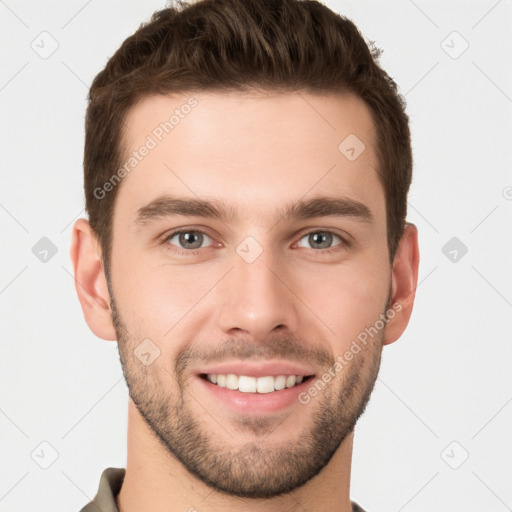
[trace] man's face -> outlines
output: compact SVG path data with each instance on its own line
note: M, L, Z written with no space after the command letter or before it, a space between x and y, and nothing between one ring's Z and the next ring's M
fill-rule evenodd
M378 179L375 131L369 110L356 97L296 94L254 96L220 93L200 94L147 98L133 108L126 120L125 159L143 145L152 146L119 185L113 222L113 243L109 286L122 366L131 396L139 412L168 453L209 486L227 494L256 498L270 497L295 489L316 475L326 466L363 412L374 385L379 368L384 328L367 339L349 361L344 355L370 326L387 310L391 283L391 271L388 256L384 191ZM229 218L210 216L199 210L180 211L168 201L174 199L215 202L232 214ZM291 206L321 198L343 200L334 214L324 209L302 208L302 216L283 214ZM193 96L197 101L168 133L157 128ZM227 386L253 390L248 392L220 387L225 378L217 375L228 375ZM293 387L266 392L284 383ZM293 375L301 376L303 381L293 386ZM208 373L217 376L217 384L208 381Z

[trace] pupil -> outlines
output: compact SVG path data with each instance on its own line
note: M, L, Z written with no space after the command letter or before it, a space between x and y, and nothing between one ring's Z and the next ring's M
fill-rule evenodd
M312 236L314 243L319 243L321 246L322 242L328 241L326 242L328 242L326 246L324 247L328 247L330 244L330 233L327 233L322 232L318 233L314 233Z
M185 232L187 233L182 233L181 236L182 240L181 241L182 245L190 244L194 246L192 247L189 246L189 248L198 248L201 246L201 241L199 236L198 235L200 234L195 234L195 232ZM197 243L197 240L199 240L199 243ZM194 243L194 239L196 239L195 241Z

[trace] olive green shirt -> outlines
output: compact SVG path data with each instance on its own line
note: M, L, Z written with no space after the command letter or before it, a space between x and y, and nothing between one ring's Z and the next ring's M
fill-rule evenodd
M116 497L120 490L123 482L126 470L123 468L106 468L101 475L98 491L93 501L82 508L80 512L119 512L116 502ZM359 505L352 501L352 512L365 512Z

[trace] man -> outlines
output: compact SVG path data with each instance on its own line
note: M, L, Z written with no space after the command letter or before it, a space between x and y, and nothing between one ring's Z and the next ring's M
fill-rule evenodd
M83 511L266 511L337 511L363 510L350 499L350 468L355 424L364 411L377 378L383 346L398 340L408 324L414 301L419 259L416 227L405 220L412 165L408 119L394 83L381 68L354 25L318 2L290 0L203 0L158 12L121 46L92 84L87 114L84 165L88 219L75 222L71 252L79 298L90 330L105 340L117 340L121 363L129 391L127 467L104 470L96 498Z

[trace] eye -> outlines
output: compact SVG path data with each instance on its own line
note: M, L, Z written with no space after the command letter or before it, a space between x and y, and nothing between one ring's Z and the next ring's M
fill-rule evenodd
M212 241L211 237L199 230L187 229L185 230L176 231L165 237L164 243L172 245L177 245L178 249L185 249L185 251L176 251L181 253L189 252L194 253L192 251L202 248L204 242Z
M340 236L330 231L317 230L312 232L308 233L301 238L298 244L301 247L308 247L303 245L302 245L301 241L306 239L306 243L310 244L310 248L317 249L323 249L323 252L329 252L329 248L334 250L333 247L337 247L341 245L347 245L346 241ZM333 246L332 244L335 239L341 241Z

